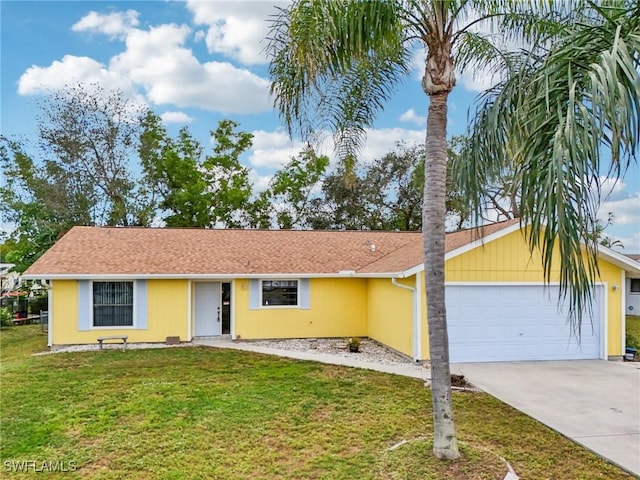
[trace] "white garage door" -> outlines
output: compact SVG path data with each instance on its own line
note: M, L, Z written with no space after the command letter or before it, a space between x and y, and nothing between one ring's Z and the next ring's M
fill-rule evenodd
M446 290L447 320L448 326L451 362L473 362L584 359L600 359L600 332L602 287L597 287L594 295L593 318L586 315L583 319L582 333L579 341L570 332L566 312L558 309L558 286L514 285L459 286L447 285Z

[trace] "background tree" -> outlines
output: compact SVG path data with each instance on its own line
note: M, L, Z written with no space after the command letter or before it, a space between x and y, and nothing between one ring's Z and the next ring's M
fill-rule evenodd
M213 208L214 224L221 224L228 228L241 228L247 225L249 219L247 212L250 208L250 199L252 195L252 187L249 180L249 170L239 162L240 155L252 147L253 134L245 132L238 132L239 123L229 120L222 120L211 134L214 141L214 156L207 156L203 163L205 180L208 184L213 196Z
M364 198L361 172L357 171L351 173L349 183L345 182L346 174L343 167L339 166L335 171L327 175L323 180L322 188L318 197L311 199L313 213L309 220L311 228L316 229L357 230L370 228L371 223Z
M296 0L274 20L269 41L271 88L275 103L290 131L308 137L316 128L332 130L347 172L352 172L354 153L362 144L365 130L392 95L396 85L410 74L413 50L417 43L426 50L422 88L429 97L427 121L423 222L428 321L431 362L434 427L434 454L439 458L459 458L452 412L448 343L444 291L444 249L447 147L447 99L455 84L455 65L462 69L501 61L500 52L491 44L491 35L482 35L476 27L484 20L486 25L510 40L530 41L545 33L556 29L552 18L540 19L547 11L546 2L483 0L412 0L404 1Z
M98 203L93 185L81 172L66 168L54 160L50 160L39 166L26 154L18 143L0 136L0 165L3 171L5 183L0 189L0 214L3 220L15 226L6 243L5 261L16 264L15 271L22 272L27 268L73 225L94 225L93 213Z
M345 181L345 172L340 167L324 179L321 195L314 200L314 213L311 224L314 228L392 230L420 230L422 223L422 194L424 183L424 146L409 146L399 142L395 149L369 164L358 164L348 182Z
M76 172L83 177L85 182L91 184L96 202L92 213L94 223L101 225L126 225L139 224L135 184L129 165L135 158L137 140L139 136L139 125L137 119L141 112L141 106L125 97L120 91L109 92L96 85L77 84L53 92L39 104L41 115L38 122L40 143L45 155L54 158L59 168L69 172Z
M325 156L318 156L309 145L296 157L292 157L289 163L275 173L266 191L262 192L256 203L267 210L262 215L268 218L273 217L278 227L282 229L305 228L310 227L310 220L317 206L313 204L313 194L318 187L329 164L329 158Z
M394 151L388 153L379 160L374 162L367 168L362 182L366 189L366 194L365 198L370 205L369 210L371 217L376 219L377 229L390 230L419 230L422 225L422 189L424 185L424 146L409 146L398 143Z
M211 132L214 144L212 157L204 154L204 149L198 140L194 138L186 127L182 128L175 139L169 136L159 117L149 111L142 120L143 131L140 138L139 153L146 182L149 186L151 203L160 210L160 218L170 227L212 227L218 225L233 228L242 227L249 223L250 198L252 190L248 177L248 170L239 163L239 156L251 147L252 134L234 131L239 125L229 120L221 121L216 130Z

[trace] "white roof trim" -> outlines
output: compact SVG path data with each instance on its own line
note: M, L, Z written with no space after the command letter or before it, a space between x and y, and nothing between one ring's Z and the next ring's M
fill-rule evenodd
M47 280L118 280L141 279L153 279L164 280L177 279L200 280L224 280L243 279L292 278L383 278L403 277L403 272L367 273L360 274L348 272L347 274L341 273L277 273L253 273L249 274L245 273L229 274L190 274L186 273L182 274L31 274L22 276L23 279L34 280L44 279Z
M632 259L609 248L599 244L598 249L599 256L603 257L607 261L621 268L630 273L636 274L640 274L640 263Z

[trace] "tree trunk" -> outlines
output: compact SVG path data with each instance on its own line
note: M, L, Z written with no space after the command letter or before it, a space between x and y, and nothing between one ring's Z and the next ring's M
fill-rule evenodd
M431 94L427 120L425 173L423 215L424 259L430 353L434 440L433 451L435 456L440 459L455 459L459 458L453 415L449 358L449 348L446 318L444 278L445 232L445 217L447 145L446 140L447 102L449 90Z

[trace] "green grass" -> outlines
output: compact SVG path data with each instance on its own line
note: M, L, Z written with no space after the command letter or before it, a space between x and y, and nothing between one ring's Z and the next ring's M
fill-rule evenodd
M636 342L640 343L640 316L626 316L626 322L625 320L626 330L626 334L635 337Z
M0 331L1 379L2 383L0 469L16 461L56 462L77 467L77 471L49 474L46 478L137 479L157 478L176 479L251 479L262 478L305 479L502 479L505 470L498 456L508 459L522 479L624 479L630 476L577 445L485 394L454 393L456 419L463 456L461 462L439 462L430 457L431 405L430 393L419 381L385 374L235 351L199 348L89 352L31 356L32 351L45 348L46 339L36 326L23 326ZM33 478L33 472L9 475L13 478ZM414 440L390 452L389 447L404 440Z

